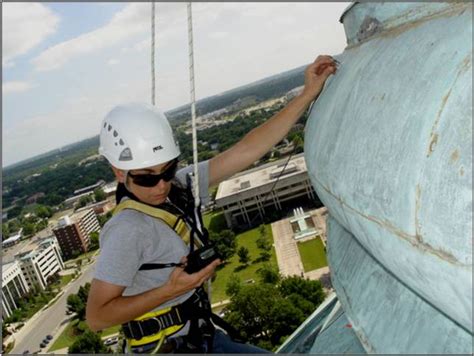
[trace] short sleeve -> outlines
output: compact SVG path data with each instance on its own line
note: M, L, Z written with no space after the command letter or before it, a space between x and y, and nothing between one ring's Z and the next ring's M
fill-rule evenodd
M95 274L95 278L116 285L128 287L132 285L133 280L142 262L143 250L142 243L143 239L138 236L143 232L134 224L123 220L118 223L107 226L102 230L100 239L101 245L100 255L96 264Z
M209 160L198 163L199 181L199 192L201 203L203 206L209 203L210 198L209 197ZM194 165L190 165L180 170L176 173L176 177L182 184L187 185L187 181L186 177L188 173L192 173L194 170Z

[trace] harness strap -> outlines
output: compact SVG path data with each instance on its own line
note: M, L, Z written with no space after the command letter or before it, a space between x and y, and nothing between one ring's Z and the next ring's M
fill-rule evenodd
M181 304L174 306L167 312L141 320L133 320L122 325L125 336L135 340L139 340L145 337L159 333L161 331L173 326L185 324L188 320L208 319L210 318L211 308L206 293L203 288L198 288L194 294Z
M185 243L189 243L190 237L190 232L188 227L182 217L174 215L165 210L154 207L148 205L131 199L121 201L115 208L114 211L114 215L126 209L130 209L138 211L143 213L152 217L158 218L164 222L171 228L182 238Z

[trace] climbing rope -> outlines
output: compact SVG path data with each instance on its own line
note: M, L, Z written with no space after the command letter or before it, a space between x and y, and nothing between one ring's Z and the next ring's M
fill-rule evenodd
M151 3L151 102L154 107L155 104L155 3L153 0Z
M191 106L192 133L193 153L194 175L194 189L195 205L197 208L200 204L199 189L198 158L197 140L196 119L196 110L195 87L194 62L193 38L192 15L192 3L188 1L187 6L188 32L188 41L189 63L190 88Z

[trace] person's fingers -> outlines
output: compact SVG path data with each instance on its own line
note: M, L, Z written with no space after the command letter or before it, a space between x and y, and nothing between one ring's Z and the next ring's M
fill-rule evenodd
M337 68L335 64L333 63L324 63L326 64L322 64L316 68L315 72L317 76L324 74L325 72L328 73L333 73Z
M320 61L327 60L332 60L333 58L331 56L327 55L319 55L315 60L313 63L319 63Z

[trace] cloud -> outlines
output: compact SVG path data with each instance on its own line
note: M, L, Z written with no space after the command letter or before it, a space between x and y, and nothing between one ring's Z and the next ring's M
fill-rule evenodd
M112 19L105 25L97 29L51 47L32 60L36 70L41 71L46 71L58 68L74 58L110 47L132 38L138 34L145 33L150 31L150 3L131 3L114 15ZM163 4L157 7L156 13L160 15L157 20L157 26L160 26L160 31L167 26L170 18L171 20L178 7L169 4Z
M221 31L217 31L209 34L209 37L213 39L221 39L225 38L229 36L229 33L227 32Z
M56 31L60 18L44 5L39 3L10 3L6 2L2 4L3 18L3 29L9 29L2 31L2 36L3 66L9 67L13 66L12 60L16 57L24 54L39 44Z
M9 81L11 82L6 82L2 84L2 91L3 95L14 93L18 93L27 91L35 86L32 83L23 81Z

